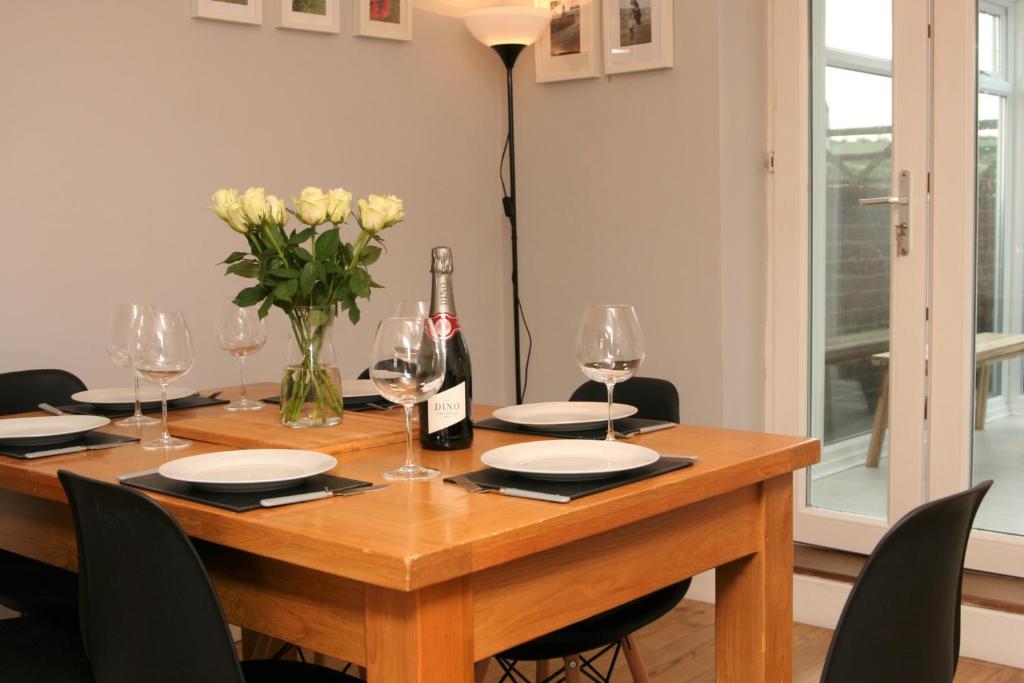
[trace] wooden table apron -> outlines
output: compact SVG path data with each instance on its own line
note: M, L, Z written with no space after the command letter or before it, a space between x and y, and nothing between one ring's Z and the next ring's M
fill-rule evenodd
M194 537L232 623L367 667L371 683L441 682L470 683L475 661L710 568L716 568L716 680L739 683L784 682L792 679L792 471L819 460L817 440L683 426L632 440L662 451L700 455L699 466L562 505L471 494L437 480L393 486L370 494L244 514L231 513L164 496L155 496ZM55 473L60 467L103 479L159 464L164 456L132 446L97 452L54 457L32 462L0 458L0 546L62 567L76 567L75 546L69 513ZM495 446L527 440L517 435L479 430L471 451L423 454L423 460L448 474L480 467L479 455ZM379 481L379 473L402 461L402 446L392 445L340 455L338 474ZM184 455L219 449L216 445L195 443ZM217 407L183 411L185 418L221 409ZM401 420L392 412L379 419Z

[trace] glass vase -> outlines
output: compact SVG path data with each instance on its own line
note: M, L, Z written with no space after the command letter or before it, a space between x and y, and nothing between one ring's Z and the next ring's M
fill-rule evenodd
M334 307L295 307L288 315L292 331L286 363L280 389L280 408L282 424L293 428L326 427L338 424L342 421L343 405L340 374L333 344Z

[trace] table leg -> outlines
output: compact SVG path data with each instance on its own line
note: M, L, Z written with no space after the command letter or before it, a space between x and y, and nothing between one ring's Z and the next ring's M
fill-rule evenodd
M990 390L991 382L991 374L992 364L986 363L979 368L979 376L975 399L975 430L983 430L985 427L988 395Z
M792 683L793 617L792 612L793 551L792 528L792 475L786 474L763 482L761 492L761 534L762 548L756 553L716 568L716 613L715 626L716 682L721 683Z
M876 408L872 431L866 461L866 467L878 467L883 442L888 425L889 411L889 372L888 367L883 375L880 387L880 392Z
M365 608L367 670L369 683L474 683L472 602L469 578L460 578L407 593L371 586L366 587Z

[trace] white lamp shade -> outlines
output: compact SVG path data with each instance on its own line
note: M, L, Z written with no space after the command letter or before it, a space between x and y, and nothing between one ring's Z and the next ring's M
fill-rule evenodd
M515 44L527 46L535 42L549 25L551 18L551 12L544 8L524 6L502 6L478 9L467 12L464 17L467 28L476 39L488 46Z

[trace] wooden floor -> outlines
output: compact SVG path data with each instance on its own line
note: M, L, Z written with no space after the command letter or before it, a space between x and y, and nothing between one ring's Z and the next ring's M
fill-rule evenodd
M714 683L714 605L684 600L679 608L638 634L639 645L653 683ZM794 635L794 683L818 683L821 671L831 638L831 630L797 623ZM1024 683L1024 671L961 657L955 683ZM631 683L631 678L623 661L616 665L615 683ZM500 679L500 673L492 662L485 683L494 683ZM526 665L523 672L532 677L532 665Z

